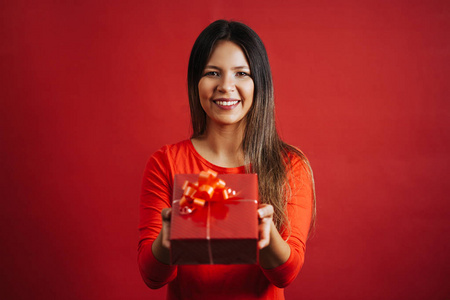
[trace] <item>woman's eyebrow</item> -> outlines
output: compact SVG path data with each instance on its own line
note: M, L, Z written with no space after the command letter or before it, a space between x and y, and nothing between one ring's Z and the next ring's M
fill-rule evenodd
M205 66L205 69L213 69L220 70L222 69L218 67L213 65L209 65ZM248 70L250 69L249 66L235 66L237 67L233 67L232 70L243 69L248 69Z
M208 65L204 67L206 68L204 69L211 69L222 70L218 67L213 65Z
M245 69L250 70L249 66L237 66L231 69L237 70L235 69Z

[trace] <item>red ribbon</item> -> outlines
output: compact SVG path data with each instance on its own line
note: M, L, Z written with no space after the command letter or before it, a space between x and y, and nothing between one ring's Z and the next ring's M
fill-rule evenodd
M180 201L180 212L184 214L192 213L195 209L204 207L207 202L214 201L221 201L230 199L230 197L236 196L236 192L226 187L226 182L217 177L217 172L210 170L200 172L197 183L192 183L186 180L183 186L183 195Z

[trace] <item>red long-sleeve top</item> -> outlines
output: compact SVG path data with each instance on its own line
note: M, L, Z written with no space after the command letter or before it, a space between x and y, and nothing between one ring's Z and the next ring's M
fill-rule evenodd
M171 207L174 174L191 174L210 169L222 174L236 174L245 173L245 167L225 168L214 165L200 156L189 139L176 144L165 146L151 156L146 166L143 180L140 207L140 221L139 225L140 237L138 249L138 265L144 281L150 288L154 289L169 284L167 292L167 299L284 299L284 288L295 279L304 262L305 247L311 218L312 192L312 186L310 173L302 160L296 156L292 155L291 160L291 170L288 175L291 188L291 196L287 206L287 213L290 223L289 229L283 231L282 236L287 242L291 249L290 257L284 264L272 269L265 269L258 265L184 265L172 266L159 262L152 253L152 244L161 230L161 212L163 208Z

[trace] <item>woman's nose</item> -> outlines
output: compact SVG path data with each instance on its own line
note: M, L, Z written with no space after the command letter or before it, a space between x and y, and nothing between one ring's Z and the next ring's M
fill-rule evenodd
M234 78L231 77L233 76L223 76L222 79L219 84L218 89L219 91L224 92L233 92L235 89L235 83Z

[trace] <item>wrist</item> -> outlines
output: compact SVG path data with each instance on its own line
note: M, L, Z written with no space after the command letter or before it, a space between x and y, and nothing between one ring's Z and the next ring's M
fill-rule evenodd
M286 262L289 258L291 249L290 248L286 241L283 240L277 229L275 225L272 220L270 230L270 240L268 246L260 250L259 254L259 262L262 268L266 269L270 269L275 268L281 265Z
M170 249L163 246L162 241L161 232L153 242L151 248L153 256L160 262L169 265L170 263Z

